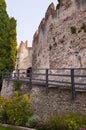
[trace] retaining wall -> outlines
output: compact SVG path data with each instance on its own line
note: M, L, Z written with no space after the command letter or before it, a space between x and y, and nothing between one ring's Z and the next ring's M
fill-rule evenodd
M56 88L52 86L53 87L49 88L49 92L47 93L46 94L46 90L45 86L41 86L35 85L32 86L32 89L29 89L29 85L27 83L23 83L21 88L22 90L21 94L27 93L28 94L33 97L32 105L35 113L37 114L44 119L48 118L46 117L52 115L56 113L63 114L63 113L76 112L84 114L86 114L86 91L77 91L76 94L76 98L73 100L71 100L71 92L70 90L66 90L62 89L56 87ZM7 97L11 97L13 92L12 89L9 90L11 91L7 91L10 89L8 88L13 88L12 85L12 80L11 82L10 80L8 85L8 81L5 81L4 79L3 87L5 82L5 85L4 90L2 87L1 95L5 96L7 99Z

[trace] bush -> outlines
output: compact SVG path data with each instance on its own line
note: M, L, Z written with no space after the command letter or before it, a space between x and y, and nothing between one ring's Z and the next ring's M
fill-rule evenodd
M6 110L5 101L4 97L1 97L0 95L0 123L7 123L8 118L7 115Z
M20 90L22 85L22 81L18 80L17 80L13 82L14 89L15 91Z
M51 130L66 130L67 127L65 121L64 117L60 115L54 115L56 116L49 117L48 120L48 129Z
M41 119L38 115L33 115L33 116L29 118L26 124L26 126L32 128L36 127L37 123L42 120Z
M79 130L81 126L82 127L84 127L82 128L86 127L86 117L82 116L84 115L76 114L68 114L67 116L66 114L65 121L67 125L67 130Z
M48 120L48 129L51 130L79 130L81 128L86 128L86 117L82 116L84 115L76 114L75 114L71 113L73 114L60 115L56 115L52 117L49 117Z
M19 96L17 91L16 93L15 91L13 99L7 99L1 98L2 100L2 102L0 102L1 109L0 113L1 117L3 114L3 112L4 112L6 116L5 117L7 117L3 120L6 122L13 125L18 125L25 126L26 123L29 117L31 117L32 111L30 103L30 98L29 100L28 95ZM3 118L5 116L2 117Z
M36 129L39 130L50 130L48 128L48 124L44 122L40 121L42 122L38 122L37 126L36 124Z

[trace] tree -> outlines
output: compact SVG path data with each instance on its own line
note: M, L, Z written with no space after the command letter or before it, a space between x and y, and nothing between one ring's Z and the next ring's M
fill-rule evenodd
M8 38L10 45L10 50L11 48L10 53L10 63L11 63L9 67L11 68L9 69L14 69L16 62L17 48L16 34L16 20L13 18L11 18L10 21L10 27L9 36L9 40Z
M16 20L13 18L9 18L9 17L6 10L6 5L5 0L0 0L0 71L6 70L10 70L14 69L15 65L16 57L17 46L16 35ZM0 82L1 80L1 74L0 76ZM0 88L1 86L1 81L0 83Z
M57 0L58 4L56 6L56 10L60 8L60 0Z

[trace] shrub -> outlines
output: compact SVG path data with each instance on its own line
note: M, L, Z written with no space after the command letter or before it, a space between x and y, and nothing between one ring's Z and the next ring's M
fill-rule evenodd
M17 91L15 90L20 90L20 89L22 85L22 81L18 80L17 80L13 82L14 90Z
M1 113L0 113L2 116L3 110L6 116L6 122L13 125L20 125L25 126L26 123L29 117L31 117L32 111L30 103L30 99L29 99L28 95L19 96L18 92L15 92L14 95L13 99L6 99L2 100L5 102L3 104L3 101L0 105L1 107L2 105Z
M59 115L54 115L56 116L49 117L48 120L48 129L51 130L66 130L66 126L67 127L64 119L63 116Z
M39 130L50 130L48 128L48 124L42 121L40 122L38 122L37 126L36 124L36 129Z
M7 123L7 119L8 119L6 111L5 101L4 97L1 97L0 95L0 123Z
M79 130L80 127L86 127L86 119L83 115L77 114L68 114L67 116L66 114L65 121L67 125L67 130Z
M75 114L71 113L72 114L60 115L56 115L52 117L49 117L48 120L48 129L51 130L79 130L81 128L86 128L86 117L84 117L84 116L79 114Z
M29 118L26 124L26 126L32 128L36 127L37 123L42 120L41 119L38 115L33 115L33 116Z

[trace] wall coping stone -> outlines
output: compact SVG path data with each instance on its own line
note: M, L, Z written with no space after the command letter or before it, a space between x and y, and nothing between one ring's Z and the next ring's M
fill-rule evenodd
M27 127L15 126L7 124L1 124L0 122L0 126L2 126L7 128L10 127L8 128L13 128L17 130L35 130L37 129L27 128Z

